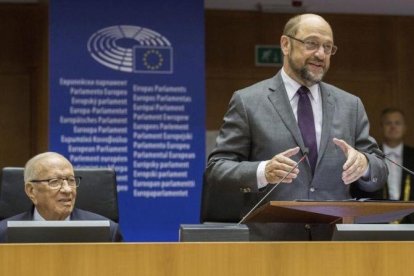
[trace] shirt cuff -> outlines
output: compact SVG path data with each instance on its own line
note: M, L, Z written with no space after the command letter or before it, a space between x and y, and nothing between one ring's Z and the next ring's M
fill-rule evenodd
M265 168L268 161L261 161L258 166L256 174L257 178L257 183L258 189L260 189L265 187L269 184L268 183L265 176Z
M369 181L371 176L370 172L370 168L369 163L367 167L367 168L364 173L361 177L361 180L365 181Z

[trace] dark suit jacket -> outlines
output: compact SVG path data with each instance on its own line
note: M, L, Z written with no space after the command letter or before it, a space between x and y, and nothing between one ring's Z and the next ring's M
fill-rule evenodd
M291 107L280 72L275 77L258 83L234 93L216 141L216 146L210 155L205 174L206 184L211 189L223 185L231 185L244 190L249 190L260 197L263 191L258 191L256 173L260 161L269 160L276 154L298 146L303 150L305 148L299 128ZM375 141L369 134L369 122L361 100L357 97L326 83L320 83L323 116L322 130L317 165L313 176L308 162L302 162L299 166L300 174L291 184L283 184L277 187L267 200L291 200L300 199L323 200L341 200L350 198L349 185L345 185L342 180L342 168L346 158L342 150L331 141L334 137L345 140L348 144L365 154L369 162L371 177L366 181L359 180L357 184L364 191L374 191L380 189L386 181L387 175L387 169L384 162L371 153L372 149L378 147ZM292 231L287 228L278 230L279 239L296 239L295 236L287 237ZM300 153L293 157L297 162L302 154Z
M107 219L107 218L97 214L87 211L75 208L74 209L71 214L71 220L110 220L110 235L111 241L116 242L124 241L122 235L120 232L119 225L111 220ZM0 242L6 242L7 230L7 221L17 221L21 220L25 221L29 220L33 220L33 216L34 208L32 210L25 212L3 220L0 223Z

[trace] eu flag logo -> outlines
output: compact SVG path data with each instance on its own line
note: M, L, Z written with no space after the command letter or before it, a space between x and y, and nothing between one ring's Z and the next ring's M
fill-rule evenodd
M173 60L172 49L171 47L149 46L135 46L133 50L134 56L134 72L139 73L165 73L169 74L173 73Z

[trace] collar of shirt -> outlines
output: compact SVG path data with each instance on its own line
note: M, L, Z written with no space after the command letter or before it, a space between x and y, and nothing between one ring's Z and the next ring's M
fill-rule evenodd
M40 214L37 209L38 208L34 208L33 220L36 221L45 221L45 220ZM64 221L68 221L70 220L70 216L68 216L68 217L64 219Z
M281 73L282 78L285 85L285 86L290 103L296 95L296 94L298 90L302 85L300 84L289 76L287 74L284 70L284 68L282 68ZM307 88L310 90L311 96L311 100L315 101L315 103L319 103L319 85L315 84L310 87Z
M385 155L393 155L399 158L402 157L403 149L403 143L400 143L399 145L393 148L388 146L385 144L383 144L383 150Z

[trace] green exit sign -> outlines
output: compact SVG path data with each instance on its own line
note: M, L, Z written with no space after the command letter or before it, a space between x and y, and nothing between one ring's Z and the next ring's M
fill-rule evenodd
M281 49L279 45L256 45L255 48L255 62L256 66L281 66L282 64L282 54Z

